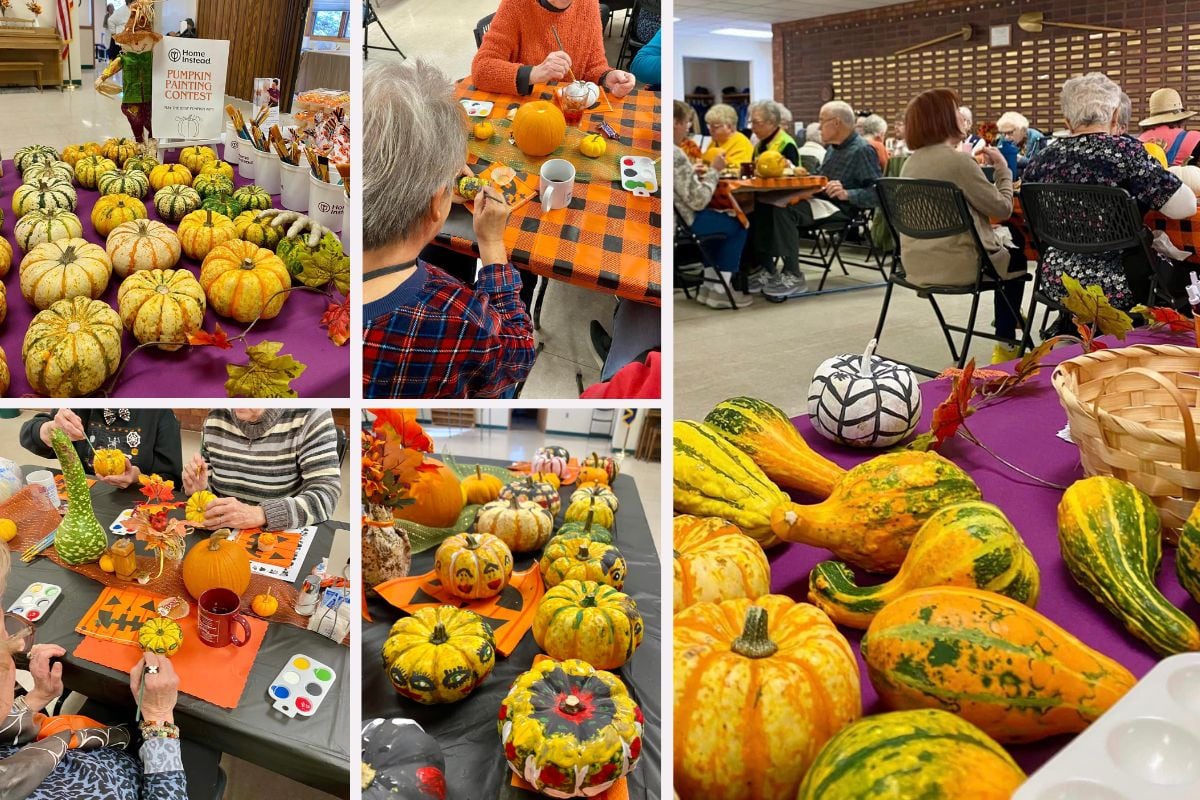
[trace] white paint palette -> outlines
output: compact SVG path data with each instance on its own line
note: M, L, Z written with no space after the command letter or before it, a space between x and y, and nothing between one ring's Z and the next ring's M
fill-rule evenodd
M23 591L18 599L7 610L23 617L31 623L35 624L45 617L50 608L59 598L62 594L62 588L57 585L39 582L31 584Z
M287 664L272 682L268 690L269 697L274 701L273 708L291 718L298 716L311 717L329 693L336 678L336 672L330 667L306 655L298 654L289 659Z
M659 186L654 161L648 157L638 156L623 156L620 160L620 171L622 187L636 196L650 197L659 190Z
M1168 658L1156 665L1132 690L1027 780L1013 796L1013 800L1194 800L1200 796L1200 653L1186 653Z
M490 101L480 101L467 99L463 99L459 101L469 117L485 117L489 116L495 104Z

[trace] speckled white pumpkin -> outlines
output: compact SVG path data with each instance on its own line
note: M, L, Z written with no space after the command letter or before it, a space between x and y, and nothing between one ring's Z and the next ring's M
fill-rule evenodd
M844 354L826 360L817 369L809 388L808 397L810 421L814 428L828 439L848 446L864 448L886 448L901 442L915 429L921 414L921 397L916 377L907 367L873 355L876 342L872 340L864 354Z

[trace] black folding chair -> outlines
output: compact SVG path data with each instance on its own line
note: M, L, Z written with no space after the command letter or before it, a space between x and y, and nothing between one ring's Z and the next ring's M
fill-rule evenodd
M637 30L639 17L643 13L641 1L637 0L627 15L624 30L622 43L616 66L619 69L628 69L637 53L647 42L637 39Z
M693 299L692 290L699 290L706 282L719 283L733 309L737 311L738 307L734 300L731 285L706 248L706 244L724 239L723 234L698 235L676 212L675 219L674 268L673 266L674 288L682 290L688 299ZM704 276L703 268L713 269L717 276L715 280ZM686 268L698 264L702 267L701 271Z
M1123 188L1080 184L1029 183L1022 185L1019 195L1033 243L1039 254L1037 273L1027 319L1033 322L1037 304L1045 307L1041 329L1045 336L1050 311L1065 312L1063 306L1050 298L1041 288L1042 269L1049 247L1068 253L1088 255L1120 252L1126 278L1135 297L1144 294L1146 305L1157 305L1156 299L1173 306L1176 300L1163 288L1168 285L1168 276L1159 274L1160 260L1152 249L1152 234L1143 221L1143 215L1135 200Z
M1000 280L979 237L969 208L961 190L951 182L902 178L882 178L877 184L881 200L881 208L896 243L882 307L874 336L880 342L893 290L897 286L909 289L930 302L954 360L959 368L963 368L968 358L972 337L979 337L1008 344L1019 343L975 327L980 298L986 292L1000 290ZM970 234L977 256L977 267L974 282L965 286L920 286L909 281L904 272L900 242L900 235L919 240L937 239ZM936 295L972 295L968 321L966 327L949 324L936 300ZM940 372L901 361L920 374L933 377ZM964 334L961 349L957 350L952 333ZM1030 336L1027 329L1020 344L1024 347ZM1019 311L1010 307L1015 317Z
M479 20L474 29L474 34L477 46L477 49L482 46L482 42L484 37L488 31L496 13L492 13Z
M364 0L363 15L364 41L363 47L364 53L364 60L368 58L370 50L380 50L394 52L404 59L408 58L392 38L386 28L379 19L373 5L372 0ZM379 46L369 44L368 27L376 23L389 43L390 47Z

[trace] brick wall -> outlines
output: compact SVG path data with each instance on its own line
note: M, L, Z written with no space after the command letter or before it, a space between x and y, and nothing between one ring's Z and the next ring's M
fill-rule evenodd
M907 102L923 89L945 87L956 89L974 110L976 122L997 119L1005 110L1021 111L1044 133L1063 127L1058 95L1063 80L1077 73L1102 70L1122 86L1133 101L1133 123L1145 116L1150 92L1167 85L1180 91L1189 110L1200 110L1200 82L1191 90L1185 85L1186 77L1200 74L1200 0L1128 0L1015 0L984 2L968 0L931 0L774 25L773 51L775 98L790 108L797 120L815 121L825 92L884 116L892 126L902 115ZM1047 20L1135 29L1137 35L1099 34L1046 26L1040 34L1023 31L1016 23L1020 13L1042 10ZM905 56L893 56L896 50L953 32L968 24L974 27L970 41L951 40ZM989 47L991 25L1011 25L1011 46L996 48Z

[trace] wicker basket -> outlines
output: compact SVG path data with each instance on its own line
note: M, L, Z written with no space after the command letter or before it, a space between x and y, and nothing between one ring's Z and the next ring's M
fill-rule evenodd
M1176 543L1178 532L1200 498L1200 445L1195 434L1200 422L1200 348L1165 345L1138 345L1125 348L1102 350L1061 362L1051 380L1067 413L1072 439L1079 445L1083 470L1089 475L1106 475L1126 480L1151 497L1160 512L1166 541Z

